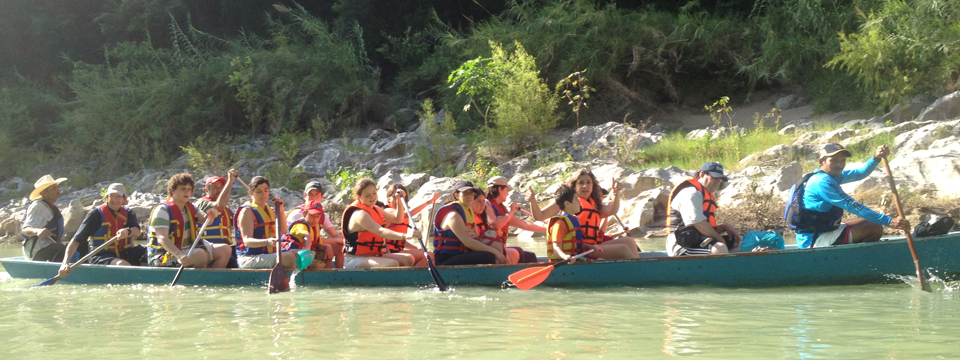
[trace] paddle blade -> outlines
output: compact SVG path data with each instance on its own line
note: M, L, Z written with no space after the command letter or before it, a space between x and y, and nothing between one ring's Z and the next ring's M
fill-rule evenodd
M281 292L289 291L290 289L289 279L281 263L279 261L276 266L272 269L268 283L268 294L275 294Z
M511 274L508 278L516 287L522 290L528 290L538 285L548 278L554 267L553 265L542 267L531 267Z
M55 276L34 286L35 287L37 287L51 285L55 284L59 278L59 276Z

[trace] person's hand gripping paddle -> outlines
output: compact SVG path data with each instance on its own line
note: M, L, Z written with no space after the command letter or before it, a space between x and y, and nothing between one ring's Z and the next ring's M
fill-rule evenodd
M289 278L283 267L281 259L280 228L280 221L279 205L278 201L274 201L276 214L275 227L275 233L277 241L275 248L277 253L276 264L270 274L268 285L268 294L273 294L290 290Z
M427 249L422 239L418 237L418 240L422 249L423 249L430 273L438 287L441 292L445 292L448 288L433 263L428 254L426 253ZM413 221L409 211L409 207L404 197L400 197L400 201L401 200L409 222L412 229L416 232L416 223Z
M528 290L538 285L548 278L554 268L567 264L594 251L593 249L574 255L567 259L547 266L539 267L532 267L521 270L509 275L508 279L511 284L522 290Z
M72 270L78 266L82 264L88 259L94 255L98 253L106 247L114 242L121 237L118 235L106 241L102 244L74 263L69 266L69 269ZM33 287L38 287L42 286L53 285L62 277L58 274L58 275L44 281L38 284Z
M204 232L208 224L212 222L212 218L208 216L204 223L197 234L197 238L194 241L187 253L187 257L188 259L199 242L203 242L200 238ZM174 278L170 285L171 288L175 286L184 270L185 267L182 263Z

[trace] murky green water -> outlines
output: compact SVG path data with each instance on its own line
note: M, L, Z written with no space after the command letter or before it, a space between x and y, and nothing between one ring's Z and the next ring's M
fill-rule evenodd
M0 350L4 359L91 358L259 358L410 359L433 358L522 358L543 359L624 358L689 356L705 358L754 359L785 358L910 359L958 358L960 351L960 285L936 283L933 293L924 293L907 285L892 285L757 289L676 288L617 288L593 290L538 288L527 292L492 288L457 288L444 294L428 289L402 288L299 288L287 293L267 296L265 288L233 287L88 286L62 284L30 290L37 280L15 280L5 276L0 283ZM18 254L17 246L0 245L0 257ZM656 248L653 242L641 246Z

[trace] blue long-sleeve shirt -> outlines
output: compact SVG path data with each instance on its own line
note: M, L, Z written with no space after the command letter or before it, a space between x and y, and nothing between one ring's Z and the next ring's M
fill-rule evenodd
M829 212L835 205L855 215L875 223L888 226L892 218L886 215L875 212L852 198L841 189L840 184L857 181L866 178L876 169L879 162L872 158L862 168L854 170L844 170L839 177L833 177L819 169L807 182L804 190L803 201L803 208L823 212ZM798 248L808 248L812 246L815 233L801 233L797 232L796 237Z

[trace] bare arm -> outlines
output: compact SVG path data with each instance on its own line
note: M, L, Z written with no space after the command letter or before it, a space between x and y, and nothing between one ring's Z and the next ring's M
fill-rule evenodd
M424 208L438 200L440 196L439 193L434 193L432 199L412 208L410 211L411 215L414 216L418 215Z
M496 256L498 263L503 263L505 258L502 252L477 240L475 234L468 229L458 214L454 212L449 212L444 218L442 222L443 228L452 230L465 247L475 251L484 251L492 253Z
M620 205L620 197L621 185L613 179L611 186L610 192L614 199L609 203L601 205L600 211L600 215L603 219L618 213Z
M254 248L268 246L276 243L276 239L273 238L269 239L259 239L253 238L254 226L254 220L255 216L250 209L242 208L239 215L238 221L242 239L245 246ZM267 234L266 236L274 235L272 234Z
M382 227L375 221L364 211L355 211L351 217L349 227L350 231L369 231L380 237L393 240L406 240L405 234Z
M230 199L233 185L238 171L235 169L231 169L227 172L228 176L225 185L218 197L216 207L220 211L225 211Z
M512 217L510 223L510 225L524 230L536 232L546 232L546 227L530 223L516 217Z
M718 233L716 229L710 225L708 221L703 221L693 224L693 225L702 235L707 236L719 242L723 242L722 236Z

